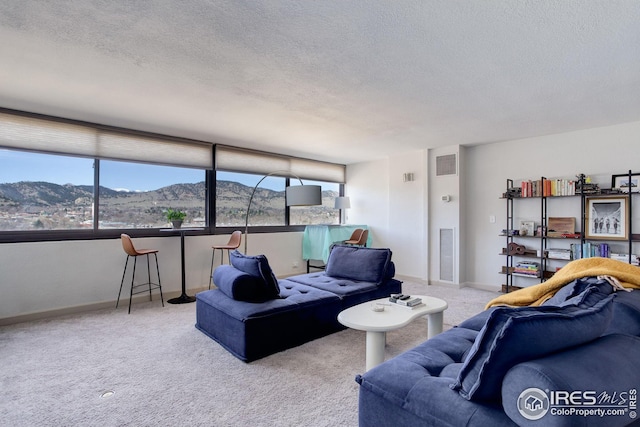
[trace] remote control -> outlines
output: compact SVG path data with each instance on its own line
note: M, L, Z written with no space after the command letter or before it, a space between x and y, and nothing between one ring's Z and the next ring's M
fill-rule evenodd
M401 300L407 300L412 297L408 295L403 295L398 299Z

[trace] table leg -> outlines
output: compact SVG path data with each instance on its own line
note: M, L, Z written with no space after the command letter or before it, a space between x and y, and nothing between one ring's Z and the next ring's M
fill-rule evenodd
M167 302L173 304L178 304L194 302L196 300L195 297L189 296L186 293L186 283L185 260L185 249L184 232L180 232L181 240L181 270L182 288L182 292L179 297L168 300Z
M384 361L386 337L386 332L370 331L366 331L366 369L367 371L380 364Z
M432 313L428 315L428 338L431 338L437 335L443 331L443 312L436 313Z

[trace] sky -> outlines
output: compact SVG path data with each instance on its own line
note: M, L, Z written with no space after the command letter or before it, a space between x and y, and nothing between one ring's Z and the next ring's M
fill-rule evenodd
M58 184L93 185L93 159L7 150L0 149L0 183L13 183L23 181L44 181ZM124 189L132 191L147 191L178 183L197 183L205 180L205 174L203 170L125 162L101 160L100 165L100 185L112 189ZM249 175L224 172L217 172L217 179L238 182L253 187L263 177L256 175ZM260 184L260 188L267 188L280 191L284 190L282 178L267 177ZM315 182L304 180L304 184L320 184Z

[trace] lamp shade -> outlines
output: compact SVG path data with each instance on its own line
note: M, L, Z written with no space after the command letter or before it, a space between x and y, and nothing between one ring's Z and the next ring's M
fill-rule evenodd
M341 196L342 197L336 197L335 200L335 209L346 209L350 208L350 198Z
M286 206L305 206L322 205L322 195L321 186L315 185L302 185L298 186L288 186L286 189Z

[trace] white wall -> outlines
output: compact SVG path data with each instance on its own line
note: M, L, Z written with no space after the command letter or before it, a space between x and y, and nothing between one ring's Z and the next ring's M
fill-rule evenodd
M0 320L35 313L59 310L95 304L116 302L126 256L122 249L120 239L4 244L0 245L0 283L2 287L2 297L0 301ZM276 233L272 234L249 234L248 254L266 254L273 269L279 276L306 273L306 265L301 258L302 233ZM187 236L185 242L186 266L186 288L189 295L208 286L211 261L211 245L227 243L229 235L214 236ZM137 248L153 248L159 250L158 258L163 289L165 296L179 296L181 288L180 241L178 235L165 237L133 239ZM141 283L146 276L146 266L135 273ZM123 292L128 296L129 289L126 278ZM218 250L216 265L220 263ZM299 267L293 268L295 262ZM155 267L152 263L152 274Z
M463 286L468 285L499 290L505 276L498 274L505 260L499 254L506 241L498 235L506 225L506 203L499 198L505 190L507 177L515 180L547 178L572 178L581 172L589 175L604 188L610 187L611 174L625 174L630 169L640 173L640 165L636 153L639 148L640 122L625 124L520 140L466 147L454 145L422 152L395 156L386 160L348 166L348 190L353 200L362 197L361 205L353 208L349 214L350 223L370 224L378 237L373 244L393 248L397 274L427 280L431 283L439 282L439 229L449 227L456 228L456 277L453 284ZM435 177L435 156L458 153L459 176ZM549 216L579 216L579 198L553 201L549 205ZM539 218L539 200L524 200L523 212L515 220ZM405 186L400 182L403 172L413 172L416 176L416 186ZM395 235L406 236L411 230L420 230L406 246L393 239ZM452 197L451 202L443 203L440 196L448 194ZM388 204L387 210L383 207L385 198Z
M351 208L346 210L346 224L366 224L370 229L370 235L373 240L373 245L377 247L386 246L389 239L388 233L389 225L389 210L388 206L389 192L389 160L381 160L377 161L350 165L347 169L347 184L345 190L345 194L350 197Z
M640 122L618 125L495 144L481 145L468 148L465 172L465 184L467 188L467 209L466 226L468 230L464 244L467 260L464 266L468 284L499 288L504 278L498 273L505 260L499 254L506 241L497 235L506 227L506 201L498 199L505 190L507 177L513 179L518 183L523 179L556 178L574 178L579 172L590 176L604 188L609 188L612 174L626 174L630 169L640 173L640 157L637 153L639 149ZM579 225L579 197L562 200L549 200L548 207L550 216L575 216ZM526 200L519 203L529 204L534 212L531 219L539 218L539 200ZM526 219L527 212L519 211L514 219ZM496 223L489 223L490 216L496 216ZM640 222L634 222L637 230ZM634 204L635 211L640 211Z
M457 280L460 284L499 289L504 277L498 273L504 260L499 254L505 239L498 236L506 221L506 204L499 197L505 189L506 179L571 178L580 172L590 175L604 187L609 187L612 174L625 174L629 169L640 173L639 149L640 121L626 124L508 142L466 147L452 146L441 149L400 154L389 159L351 165L347 169L347 193L351 198L352 208L347 211L347 223L367 224L371 227L374 246L392 248L398 275L437 282L438 234L433 231L445 226L456 227L458 241ZM3 292L0 302L0 320L26 314L115 301L120 283L125 256L118 239L109 240L0 244L0 282ZM301 256L302 233L277 233L273 234L250 234L248 254L266 254L279 277L306 272ZM226 243L228 236L187 236L187 287L190 293L208 286L212 244ZM136 239L136 245L160 249L159 258L164 291L168 294L180 294L179 237ZM434 169L428 165L436 156L459 152L459 177L435 177ZM563 216L563 210L573 210L572 202L554 201L552 215ZM417 180L412 183L401 182L404 172L413 172ZM451 194L452 201L444 205L440 200L442 194ZM497 217L495 224L488 221L491 216Z
M395 156L384 160L350 165L347 169L347 179L346 194L350 196L352 208L348 210L348 224L367 224L371 230L374 247L389 247L392 251L397 273L409 277L425 280L427 271L428 255L426 219L427 197L426 151L422 150ZM415 181L404 182L403 177L404 173L413 173Z

